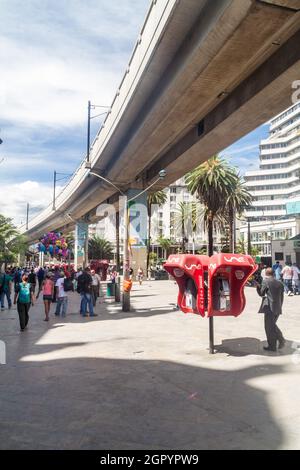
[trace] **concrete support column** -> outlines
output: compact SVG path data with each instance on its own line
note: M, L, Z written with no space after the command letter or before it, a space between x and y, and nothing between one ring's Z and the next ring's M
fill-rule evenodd
M142 268L145 276L147 276L146 270L147 258L147 192L145 192L140 196L137 195L142 191L140 190L131 189L127 192L129 213L129 229L128 233L130 254L130 267L132 267L134 271L134 275L136 277L138 268Z
M75 228L75 232L74 255L74 267L76 271L80 266L85 267L88 263L88 223L84 222L77 222Z
M129 278L129 269L133 268L133 281L140 266L143 269L145 277L147 275L146 271L147 255L147 193L145 192L139 196L141 189L129 189L125 198L121 198L123 207L124 218L123 227L124 249L123 276L125 280ZM122 307L124 312L130 310L130 292L123 292Z

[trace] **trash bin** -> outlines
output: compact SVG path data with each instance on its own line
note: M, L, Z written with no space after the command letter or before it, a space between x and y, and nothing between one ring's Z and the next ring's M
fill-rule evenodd
M115 294L115 283L109 282L107 284L107 289L106 293L107 297L113 297Z

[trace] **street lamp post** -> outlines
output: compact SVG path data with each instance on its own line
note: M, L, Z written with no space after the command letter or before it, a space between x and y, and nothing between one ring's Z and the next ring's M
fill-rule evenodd
M26 231L28 230L29 214L29 203L27 203L26 210Z
M129 237L129 227L130 221L128 204L139 197L147 191L152 187L160 180L164 179L166 175L166 170L160 170L158 178L150 185L132 198L128 199L125 193L113 183L111 181L96 173L91 171L89 174L93 175L108 183L120 192L123 197L124 205L124 243L123 266L123 280L129 280L130 274L129 275L130 265ZM122 311L130 311L130 291L126 292L123 288L122 305Z
M53 184L53 201L52 208L54 212L56 209L55 203L56 195L56 185L57 181L60 181L65 179L73 175L69 174L63 173L61 173L54 171ZM57 175L61 175L62 176L61 178L57 178Z
M104 115L108 113L109 113L111 108L109 106L95 105L91 104L91 101L88 101L88 108L87 129L87 143L86 164L86 168L91 168L90 157L90 125L91 119ZM98 114L94 116L91 116L91 109L95 109L98 108L105 108L108 110L106 111Z

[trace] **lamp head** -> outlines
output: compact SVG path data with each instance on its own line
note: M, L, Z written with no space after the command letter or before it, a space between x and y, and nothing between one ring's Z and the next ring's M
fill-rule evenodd
M159 171L159 176L161 179L165 178L166 174L167 174L166 170L163 169Z

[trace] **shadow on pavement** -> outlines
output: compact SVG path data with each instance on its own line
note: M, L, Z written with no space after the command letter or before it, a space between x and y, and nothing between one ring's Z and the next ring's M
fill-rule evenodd
M294 354L296 348L292 348L293 342L286 340L286 343L283 349L281 349L276 352L269 352L264 350L263 347L267 345L267 341L261 341L255 338L248 337L239 338L229 339L223 340L221 345L216 345L215 348L217 352L222 353L226 353L230 356L234 356L239 357L250 355L261 355L266 356L273 355L277 356L288 355Z
M86 357L64 358L65 350L69 344L39 346L32 347L30 360L18 362L12 367L8 365L1 369L2 379L0 387L1 409L0 449L248 449L278 449L284 437L278 424L273 418L265 392L253 387L247 383L251 378L282 373L282 367L262 364L233 371L190 366L185 364L158 360L124 360ZM52 350L61 354L57 360L38 359L39 354L47 353ZM37 356L36 362L32 357L32 353Z

